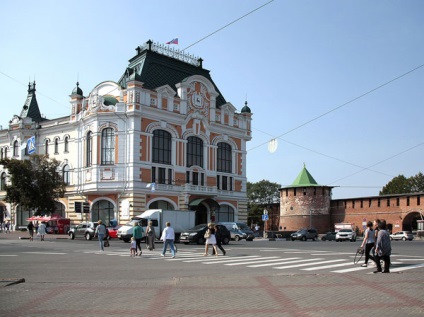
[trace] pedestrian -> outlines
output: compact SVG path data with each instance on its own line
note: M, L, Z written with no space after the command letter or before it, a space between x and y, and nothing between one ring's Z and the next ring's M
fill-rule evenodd
M212 245L215 256L218 256L217 246L216 245L217 243L215 234L215 230L212 224L208 224L208 228L204 236L205 239L206 237L205 247L205 251L204 256L207 256L208 254L209 247L210 243Z
M34 225L32 221L31 220L27 226L27 229L29 233L30 239L30 241L33 241L34 229Z
M170 247L172 258L175 258L175 250L174 246L175 234L174 230L171 226L170 222L166 222L166 226L163 231L160 239L164 241L163 249L161 255L163 257L164 257L168 246L169 244Z
M38 230L39 224L37 220L34 225L34 231L38 233Z
M7 220L5 224L5 234L8 233L10 233L10 220Z
M130 252L130 256L132 257L137 255L137 248L136 239L133 237L131 237Z
M224 256L226 255L226 252L222 245L223 243L224 236L223 235L223 230L218 227L220 226L216 225L214 227L215 231L215 235L217 248L218 248L222 251ZM216 254L215 253L215 249L213 249L213 251L212 255Z
M391 245L390 236L387 230L386 221L381 221L378 225L379 230L376 242L375 251L376 255L375 258L375 262L377 266L377 270L373 273L380 273L378 272L386 273L390 273L389 269L390 265ZM385 261L384 262L384 271L382 271L381 260Z
M148 250L152 250L155 249L155 232L152 221L150 221L149 220L148 225L146 228L146 243Z
M44 241L44 239L46 232L46 224L43 222L41 222L38 227L38 235L40 236L40 240L43 241Z
M140 257L142 253L141 242L141 241L143 237L143 229L139 224L137 221L135 224L134 222L133 235L133 236L136 242L136 246L139 251L140 251L138 254ZM137 256L137 251L136 254Z
M365 252L364 250L365 256L365 260L364 264L360 265L363 267L367 267L370 257L373 261L373 256L369 256L372 249L375 245L375 233L373 229L373 223L370 221L367 222L367 227L363 241L361 245L361 249L365 247Z
M104 245L103 240L106 235L106 227L103 223L102 220L98 220L98 226L96 227L95 234L98 238L100 247L100 251L104 251Z

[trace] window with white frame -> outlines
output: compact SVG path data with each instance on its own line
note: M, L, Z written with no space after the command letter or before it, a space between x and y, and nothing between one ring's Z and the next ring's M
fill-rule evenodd
M111 128L105 128L102 132L101 154L101 164L104 165L112 165L116 162L114 162L115 152L115 137L114 130Z
M92 164L92 133L90 130L87 134L86 141L86 167L90 167Z

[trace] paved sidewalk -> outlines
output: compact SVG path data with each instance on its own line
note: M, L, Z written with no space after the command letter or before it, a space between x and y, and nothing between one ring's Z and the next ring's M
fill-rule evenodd
M8 286L0 285L0 311L2 316L79 316L103 316L153 316L157 317L174 316L236 316L244 317L273 316L335 316L339 317L378 316L390 317L409 316L424 317L424 274L420 271L406 271L402 273L380 274L289 274L279 273L264 275L227 275L223 277L210 274L205 270L204 276L182 276L188 272L169 272L169 278L150 278L145 270L139 270L140 274L134 274L134 281L126 282L114 279L106 274L101 281L73 282L72 276L66 279L67 272L63 272L65 282L33 282L27 281ZM14 233L6 238L15 239L19 238L19 234ZM57 237L48 234L48 239Z

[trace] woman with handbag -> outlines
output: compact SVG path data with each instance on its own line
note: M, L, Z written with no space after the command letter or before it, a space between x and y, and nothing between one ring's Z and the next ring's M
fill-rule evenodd
M204 256L206 256L208 255L209 245L210 243L212 245L216 256L218 256L216 236L215 235L215 230L212 224L208 224L208 228L204 236L205 240L206 238L205 247L205 251Z

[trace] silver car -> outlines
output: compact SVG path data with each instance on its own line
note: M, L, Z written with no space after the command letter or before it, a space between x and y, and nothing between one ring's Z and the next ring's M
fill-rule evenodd
M393 240L401 240L405 241L407 240L412 241L413 239L413 234L410 232L404 231L400 231L390 235L390 239Z

